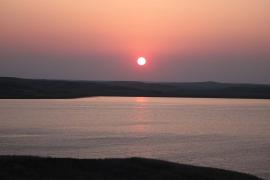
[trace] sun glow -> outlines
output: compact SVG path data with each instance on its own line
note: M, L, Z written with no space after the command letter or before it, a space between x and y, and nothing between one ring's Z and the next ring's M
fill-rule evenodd
M137 64L141 66L145 65L147 61L146 60L144 57L139 57L137 60Z

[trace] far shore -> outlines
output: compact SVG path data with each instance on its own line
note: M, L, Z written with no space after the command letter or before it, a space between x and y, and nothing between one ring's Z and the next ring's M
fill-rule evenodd
M25 156L0 156L0 179L37 180L52 180L50 179L69 180L73 179L80 180L84 180L88 179L95 180L103 180L107 179L112 180L122 180L126 179L131 180L157 180L161 179L176 180L252 180L261 180L258 177L243 173L232 171L206 167L202 167L180 164L158 160L142 158L130 158L122 159L118 158L110 159L82 159L60 158Z
M198 98L231 98L254 99L270 99L270 85L262 84L231 83L207 82L150 82L128 81L83 81L61 80L33 79L27 79L8 77L0 77L0 99L64 99L77 98L101 96L130 97L175 97Z

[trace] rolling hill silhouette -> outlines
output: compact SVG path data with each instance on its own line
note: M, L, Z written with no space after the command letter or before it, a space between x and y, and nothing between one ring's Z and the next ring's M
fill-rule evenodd
M175 83L171 82L147 82L125 81L82 81L60 80L25 79L8 77L0 77L0 98L16 98L21 99L28 98L26 99L36 98L45 99L58 98L73 98L97 96L135 96L158 97L191 97L214 98L253 98L270 99L270 85L256 84L244 84L228 83L206 82Z

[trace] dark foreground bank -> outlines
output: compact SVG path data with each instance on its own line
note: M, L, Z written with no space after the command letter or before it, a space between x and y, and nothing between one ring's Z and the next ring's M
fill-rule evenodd
M106 180L104 179L113 180L158 180L162 179L167 180L243 180L258 180L259 178L251 175L230 171L212 168L201 167L179 164L163 161L150 159L138 158L116 159L80 159L58 158L46 158L23 156L0 156L0 179L6 180L10 179L15 180L49 180L62 179L68 180L72 179L81 180L87 179L96 180Z

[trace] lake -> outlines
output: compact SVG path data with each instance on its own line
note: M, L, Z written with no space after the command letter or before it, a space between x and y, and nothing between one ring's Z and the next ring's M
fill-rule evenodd
M88 158L123 157L129 157L133 156L155 158L188 164L221 168L249 173L265 178L270 179L270 100L190 98L161 98L139 97L95 97L93 98L68 99L38 100L12 100L4 99L0 100L0 154L32 155L65 157Z

